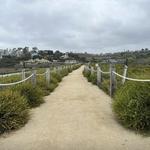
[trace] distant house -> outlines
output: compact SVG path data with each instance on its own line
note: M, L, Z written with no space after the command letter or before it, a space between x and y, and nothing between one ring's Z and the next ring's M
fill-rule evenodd
M53 62L58 62L58 60L53 60Z
M72 59L73 60L69 59L71 60L67 59L69 60L65 60L65 63L68 64L73 64L77 63L77 61Z
M29 64L36 63L48 63L49 61L45 59L31 59L24 62L27 63L31 63Z
M23 53L22 50L17 49L15 53L16 58L17 57L21 57Z
M66 53L60 57L62 58L60 59L65 60L63 61L67 64L73 64L78 62L73 58L69 57L68 53Z
M3 58L2 53L0 50L0 59L2 59Z
M68 53L66 53L60 57L62 58L60 59L68 59L69 58Z
M31 58L38 57L39 55L38 56L38 51L34 50L33 50L29 53L31 53Z
M125 59L109 59L109 63L116 64L124 64L125 63Z
M8 49L0 49L0 59L3 59L1 58L6 57L10 55L10 53Z

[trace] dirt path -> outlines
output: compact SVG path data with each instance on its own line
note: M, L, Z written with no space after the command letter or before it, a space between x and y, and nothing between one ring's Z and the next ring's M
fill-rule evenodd
M28 124L24 127L16 132L12 133L5 138L1 137L0 140L0 150L150 150L150 138L143 137L125 129L120 126L115 120L111 110L111 99L104 93L95 86L87 82L85 78L81 75L83 67L72 73L61 82L59 86L50 96L46 97L46 103L40 107L32 110L32 117Z

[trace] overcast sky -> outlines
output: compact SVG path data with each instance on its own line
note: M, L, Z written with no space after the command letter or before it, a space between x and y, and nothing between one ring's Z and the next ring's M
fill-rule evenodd
M36 46L40 49L58 49L64 51L86 52L97 53L105 52L120 51L130 49L150 48L150 0L0 0L0 48L6 48L30 46Z

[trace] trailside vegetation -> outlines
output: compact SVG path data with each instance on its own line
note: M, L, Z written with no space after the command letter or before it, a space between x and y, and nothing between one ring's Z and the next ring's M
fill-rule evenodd
M63 68L62 70L58 71L51 71L50 76L50 81L49 85L46 81L44 76L37 76L37 81L36 85L32 85L31 81L28 81L19 85L14 86L6 88L6 87L1 89L0 92L0 134L14 130L15 130L25 125L30 117L29 113L30 109L38 106L43 103L44 103L44 99L43 96L49 95L56 88L63 77L67 75L74 70L80 67L80 65L75 65L70 68L71 69ZM7 81L11 82L15 81L20 78L11 76L6 78L6 82L4 78L0 78L1 82L3 79L3 83L7 83Z
M112 106L113 110L118 121L126 127L137 131L145 131L150 130L150 83L148 82L142 82L126 81L124 85L122 85L122 80L120 77L116 77L116 84L117 82L116 90L113 97ZM128 77L143 79L148 79L150 74L150 68L149 66L137 65L130 65L128 69ZM97 85L103 90L109 95L110 78L109 74L102 74L102 81L100 85ZM91 71L87 70L84 70L82 74L86 77L88 81L93 83L95 84L96 73L94 72L93 76L92 74L91 76ZM125 66L117 64L119 65L114 66L116 67L116 72L120 73L118 74L123 74L123 67ZM109 65L107 64L102 64L100 68L104 71L108 71L109 69Z

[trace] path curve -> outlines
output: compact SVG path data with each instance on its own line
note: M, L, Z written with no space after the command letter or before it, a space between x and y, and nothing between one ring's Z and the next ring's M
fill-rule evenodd
M2 136L0 139L0 150L143 150L150 150L150 138L143 137L125 129L118 124L115 120L111 108L111 101L110 97L100 90L95 86L90 83L89 84L82 75L83 66L81 68L75 71L68 76L64 78L57 89L50 95L46 97L46 103L37 108L32 110L32 115L31 119L26 126L19 130L15 132L10 134L4 138Z

